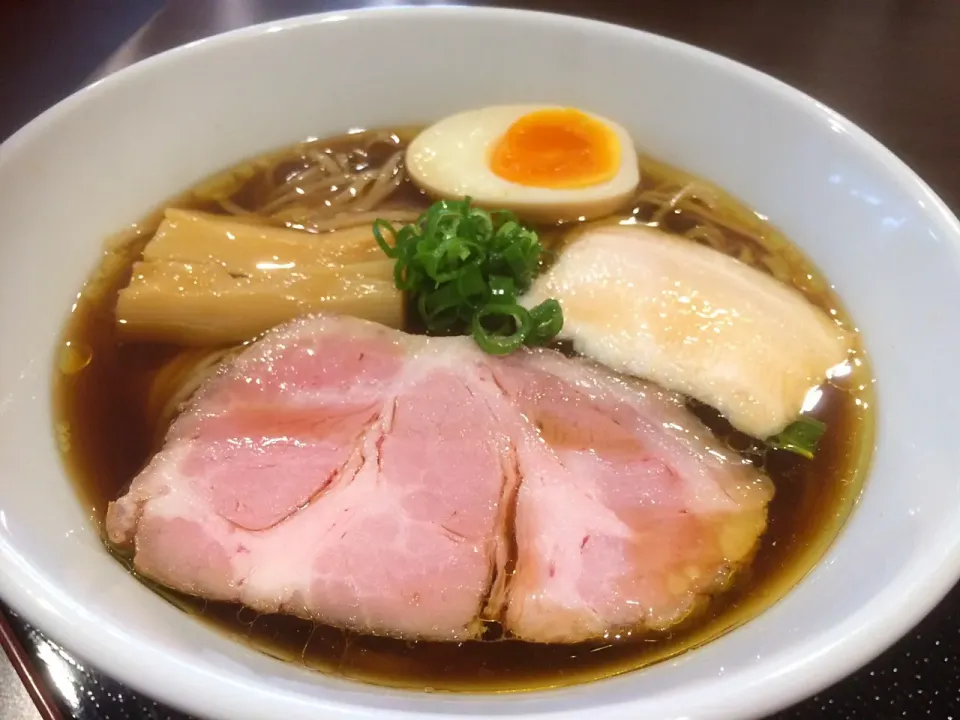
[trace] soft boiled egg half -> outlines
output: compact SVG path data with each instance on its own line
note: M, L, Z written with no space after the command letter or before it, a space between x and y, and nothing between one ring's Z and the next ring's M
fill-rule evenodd
M471 198L476 205L487 208L512 210L525 219L553 222L595 218L617 211L635 191L639 182L638 160L632 139L623 127L603 117L574 108L544 105L503 105L471 110L447 117L422 131L407 148L406 163L410 178L430 196L448 199Z

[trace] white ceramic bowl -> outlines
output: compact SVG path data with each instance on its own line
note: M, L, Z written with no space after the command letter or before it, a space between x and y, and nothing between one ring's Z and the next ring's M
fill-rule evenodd
M595 22L517 11L446 8L403 8L309 17L243 30L189 45L138 64L78 93L41 116L0 147L0 592L19 612L96 667L141 691L198 715L226 720L497 717L550 718L748 718L768 713L836 681L885 648L921 618L957 580L960 565L960 444L956 438L957 399L952 391L960 361L955 309L960 307L960 225L939 199L902 163L851 123L804 95L760 73L715 55L663 38ZM644 150L720 183L778 224L824 268L859 323L875 365L879 399L878 448L863 501L828 555L798 588L757 620L704 648L637 673L564 690L513 696L434 696L374 688L312 673L249 651L180 613L126 574L103 550L59 463L50 426L50 382L56 336L104 238L184 187L244 157L314 135L329 135L350 127L423 123L468 106L517 101L559 102L581 106L623 122Z

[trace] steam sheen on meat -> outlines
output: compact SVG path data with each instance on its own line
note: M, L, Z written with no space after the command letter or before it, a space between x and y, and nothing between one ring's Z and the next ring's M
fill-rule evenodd
M765 524L772 487L767 479L718 442L675 395L548 350L527 350L502 359L483 354L469 338L424 338L351 318L317 317L295 321L249 347L203 387L171 428L162 449L107 512L109 541L133 552L137 572L174 589L213 600L236 601L262 612L284 612L359 631L407 638L455 641L479 637L487 620L499 620L507 632L530 641L567 643L593 639L622 628L665 628L683 619L702 599L722 589L738 566L748 561Z

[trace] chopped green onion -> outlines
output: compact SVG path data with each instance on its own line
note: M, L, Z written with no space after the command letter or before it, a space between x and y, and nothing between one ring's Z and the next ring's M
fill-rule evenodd
M526 309L517 304L493 304L483 307L474 314L471 323L471 329L473 337L482 350L490 354L501 355L509 354L523 345L525 339L533 326L531 315ZM486 319L499 316L504 319L513 319L514 332L508 335L494 333L487 330L483 323ZM507 325L501 323L498 329L502 331Z
M518 296L527 290L539 269L544 250L535 231L521 225L513 213L504 210L488 212L472 206L468 198L462 201L440 201L435 203L413 223L397 228L380 218L373 223L373 235L385 254L396 261L394 276L396 287L411 294L428 331L433 333L470 332L479 346L487 353L506 354L523 346L541 346L549 343L563 327L562 308L556 300L549 299L529 311L518 304Z
M772 448L792 452L811 460L816 452L818 442L826 430L826 424L815 418L804 416L793 422L777 435L767 439L767 444Z
M561 307L558 301L551 298L534 307L530 312L533 325L524 342L531 347L545 344L559 333L563 325L563 316Z

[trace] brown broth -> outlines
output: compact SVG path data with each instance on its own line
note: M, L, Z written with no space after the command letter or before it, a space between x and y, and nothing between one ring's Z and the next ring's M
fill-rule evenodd
M682 624L667 632L610 637L605 642L569 646L533 644L498 637L494 628L488 639L463 643L409 642L361 635L287 616L263 616L236 604L210 603L155 587L170 603L267 654L321 671L378 684L437 691L517 691L574 684L636 669L700 645L751 619L777 601L811 569L838 533L861 491L873 442L872 389L868 365L861 352L856 352L851 375L826 385L815 414L829 425L814 461L784 453L759 454L756 442L735 433L711 409L695 406L695 412L732 446L763 466L775 483L776 494L769 508L769 525L751 565L740 571L732 588ZM99 268L80 296L66 325L59 365L54 375L56 430L65 462L94 523L101 532L107 503L120 495L154 450L159 427L147 398L157 373L186 350L173 345L118 344L114 316L115 293L129 281L130 267L160 220L155 214L110 244ZM812 301L851 327L837 297L810 262L770 225L714 186L643 156L640 160L643 182L635 207L606 221L658 223L662 228L731 253L797 287ZM306 166L301 147L243 164L208 181L171 204L223 212L210 187L246 211L258 208L278 175ZM424 208L427 200L407 181L389 200L390 207ZM541 228L545 243L561 246L567 227ZM334 150L350 151L360 139L351 136L326 143ZM698 232L706 217L717 232ZM395 132L401 143L412 134L407 130ZM694 193L670 202L684 188Z

